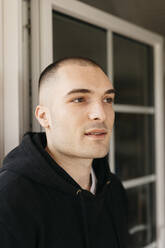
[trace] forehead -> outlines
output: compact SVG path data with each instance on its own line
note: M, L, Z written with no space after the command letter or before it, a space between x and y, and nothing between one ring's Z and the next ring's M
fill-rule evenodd
M57 81L54 85L54 87L53 87L55 91L61 94L65 94L69 91L73 89L80 88L84 88L95 91L102 91L104 92L105 90L113 88L112 84L106 75L99 67L91 66L70 65L65 65L67 66L64 66L58 70L56 79Z

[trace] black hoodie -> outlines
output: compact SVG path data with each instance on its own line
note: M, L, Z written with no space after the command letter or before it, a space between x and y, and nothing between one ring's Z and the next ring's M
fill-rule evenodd
M8 154L4 161L3 167L0 171L0 248L63 248L67 247L72 248L123 248L127 247L126 242L127 231L126 216L126 203L125 192L120 182L115 175L110 172L107 160L106 158L94 159L92 166L95 172L97 179L97 187L95 195L88 191L81 188L68 173L59 166L48 154L45 150L46 142L46 138L44 133L29 133L25 135L21 144Z

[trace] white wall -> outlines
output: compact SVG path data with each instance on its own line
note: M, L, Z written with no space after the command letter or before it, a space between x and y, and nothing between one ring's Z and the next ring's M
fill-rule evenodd
M2 157L19 144L21 137L23 133L24 110L23 105L23 99L27 96L24 93L24 89L22 51L23 42L22 21L22 0L0 0L0 54L0 95L0 158L2 161Z

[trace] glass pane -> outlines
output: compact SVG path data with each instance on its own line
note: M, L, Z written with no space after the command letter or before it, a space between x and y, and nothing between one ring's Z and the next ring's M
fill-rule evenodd
M116 113L115 126L115 160L116 172L122 180L126 180L147 175L153 173L154 173L154 159L155 161L154 154L154 118L152 115L138 114Z
M53 51L54 61L64 57L75 56L79 56L88 57L96 61L103 68L106 73L107 69L107 59L106 30L79 20L57 12L53 10Z
M152 183L151 184L147 184L142 186L130 189L127 190L128 199L129 211L129 231L130 235L129 242L129 248L140 248L145 246L155 241L156 237L156 231L155 224L156 226L155 215L155 185L156 184Z
M126 104L147 106L151 106L154 104L153 95L154 90L153 81L153 48L150 46L136 41L114 33L113 38L113 46L114 68L114 83L115 87L119 94L116 98L116 103L121 104Z

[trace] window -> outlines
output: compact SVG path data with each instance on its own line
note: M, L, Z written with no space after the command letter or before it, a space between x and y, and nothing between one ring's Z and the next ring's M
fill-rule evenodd
M131 236L130 247L143 247L155 241L156 233L156 226L155 191L156 187L155 164L155 122L154 99L154 89L153 80L154 76L153 65L153 48L149 45L137 41L118 34L114 33L113 38L114 78L114 83L115 87L119 93L115 103L118 107L116 111L115 136L115 171L122 181L124 181L127 189L129 204L129 229ZM129 187L127 186L130 181L135 184Z
M107 49L106 40L106 29L100 28L94 25L92 25L80 20L60 13L56 11L53 11L53 55L53 60L55 61L59 59L64 57L75 56L80 56L89 57L99 63L103 68L106 73L107 70L107 52L106 47ZM64 32L60 30L66 30Z

